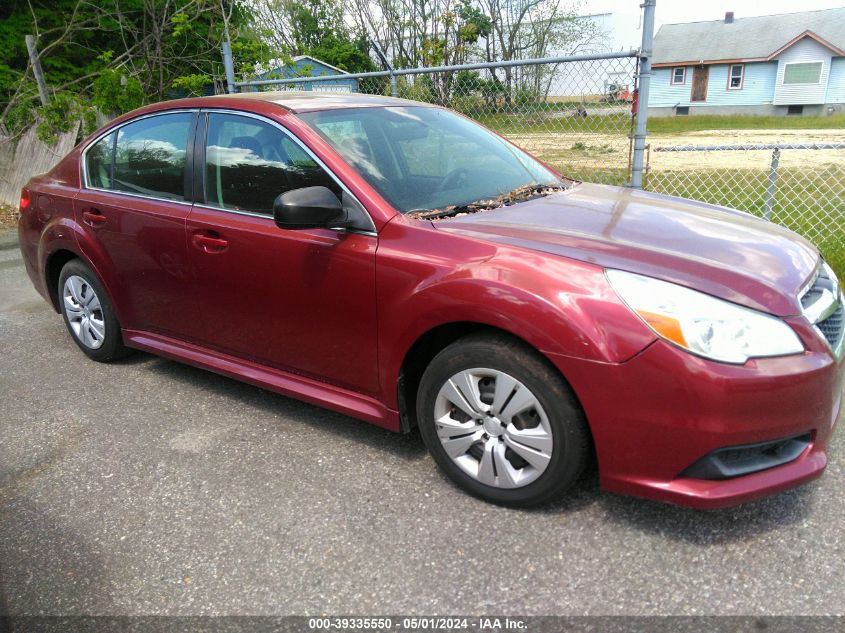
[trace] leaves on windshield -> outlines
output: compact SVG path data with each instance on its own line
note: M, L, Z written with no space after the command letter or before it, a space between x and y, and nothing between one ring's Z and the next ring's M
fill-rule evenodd
M419 210L408 212L406 216L417 219L438 220L463 216L507 206L545 196L568 189L568 185L560 184L537 184L533 185L526 185L492 198L478 200L464 205L451 205L441 209Z

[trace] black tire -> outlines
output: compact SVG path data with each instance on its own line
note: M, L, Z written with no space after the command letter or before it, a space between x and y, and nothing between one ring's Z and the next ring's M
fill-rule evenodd
M421 378L417 400L417 417L421 434L429 451L440 468L460 487L475 496L494 503L514 507L529 507L546 503L560 496L574 484L583 471L591 455L591 438L583 412L574 394L558 372L536 351L519 341L504 335L491 334L466 336L442 350L431 362ZM480 367L500 371L521 382L531 393L544 409L552 434L552 446L551 459L537 479L521 487L505 488L483 483L461 469L445 450L439 438L435 421L435 403L441 388L452 377L462 371Z
M95 273L82 260L74 259L65 264L60 273L57 291L58 301L63 320L73 341L91 359L98 362L108 362L125 356L132 351L124 346L121 332L121 328L113 309L111 301L103 285ZM72 276L79 277L92 288L99 302L99 313L105 326L105 334L99 347L94 348L83 342L72 327L64 297L65 282Z

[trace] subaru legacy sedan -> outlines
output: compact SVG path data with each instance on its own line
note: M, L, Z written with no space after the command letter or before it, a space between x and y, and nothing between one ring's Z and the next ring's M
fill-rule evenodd
M148 106L115 120L82 142L49 173L32 179L21 192L19 233L26 269L39 293L61 314L73 341L93 361L111 361L135 348L206 369L403 433L418 429L437 466L461 488L490 502L522 507L547 502L570 488L590 461L596 463L603 489L702 509L732 505L799 485L820 475L827 464L826 448L841 410L843 362L843 299L836 276L811 244L785 229L730 209L635 190L571 181L492 132L445 108L385 97L265 92L182 100Z

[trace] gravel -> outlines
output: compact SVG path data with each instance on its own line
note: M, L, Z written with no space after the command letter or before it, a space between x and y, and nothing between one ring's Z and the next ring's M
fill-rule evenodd
M141 353L109 365L90 362L74 347L60 319L31 287L10 234L0 238L0 610L16 614L202 615L281 614L681 614L842 614L845 610L845 554L841 537L845 514L842 433L833 438L827 475L806 487L733 509L703 513L600 492L592 473L566 499L537 511L516 511L485 504L460 492L439 474L417 435L402 436L200 370Z

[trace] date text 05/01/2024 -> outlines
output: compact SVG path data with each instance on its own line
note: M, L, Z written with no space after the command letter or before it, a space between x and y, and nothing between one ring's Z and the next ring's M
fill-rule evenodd
M527 629L525 620L511 618L487 617L472 618L464 617L406 617L399 619L380 617L320 617L308 619L308 627L312 630L370 631L402 630L445 631L475 630L482 631L523 631Z

